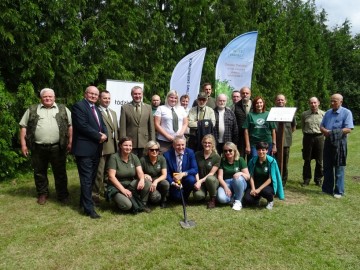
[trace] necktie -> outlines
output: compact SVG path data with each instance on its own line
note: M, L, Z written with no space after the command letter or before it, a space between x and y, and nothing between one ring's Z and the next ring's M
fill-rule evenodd
M140 108L140 104L136 104L136 115L138 122L140 120L141 112Z
M98 125L100 131L100 123L96 112L95 107L93 104L91 107L93 115Z
M180 154L179 153L178 158L177 170L179 173L182 172L182 160L183 156L184 155Z
M172 117L173 131L176 132L178 131L178 117L175 111L174 110L173 106L171 109L172 111Z
M205 111L204 108L200 108L199 120L203 120L205 115Z
M106 113L108 118L111 120L112 120L108 109L106 109Z

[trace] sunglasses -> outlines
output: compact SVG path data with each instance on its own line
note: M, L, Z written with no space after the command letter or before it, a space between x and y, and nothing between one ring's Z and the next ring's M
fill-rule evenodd
M226 149L222 152L227 153L232 153L233 150L231 149Z
M148 149L149 151L154 152L159 152L159 149Z
M213 143L209 142L203 142L204 145L211 145Z

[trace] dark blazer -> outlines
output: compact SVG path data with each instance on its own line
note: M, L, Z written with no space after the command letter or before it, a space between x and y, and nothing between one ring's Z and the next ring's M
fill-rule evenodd
M191 175L195 176L198 172L198 168L194 152L193 150L189 148L185 148L183 157L182 168L182 172L187 172L189 176L190 175ZM173 174L174 172L178 172L177 170L176 153L174 148L171 148L163 154L166 160L167 164L167 179L170 184L173 182Z
M102 117L101 113L97 107L95 106L100 123L100 130L97 122L93 114L89 104L87 100L83 99L75 104L72 108L72 118L73 132L72 153L76 156L93 156L97 154L101 154L102 144L99 143L101 136L99 132L100 131L108 136L107 129Z
M238 131L239 129L238 135L239 139L237 143L241 156L244 157L245 155L245 143L244 130L242 127L245 121L247 116L246 111L246 109L241 99L240 101L235 104L234 109L234 113L237 121ZM253 109L251 106L249 113L253 111Z
M133 148L144 148L148 141L155 140L155 131L153 115L151 106L147 104L141 103L141 116L139 120L136 118L133 103L129 103L121 106L120 125L120 138L127 136L131 137L133 141Z

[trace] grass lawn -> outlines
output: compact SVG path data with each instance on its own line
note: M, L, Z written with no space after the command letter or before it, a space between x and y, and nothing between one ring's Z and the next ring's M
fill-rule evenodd
M291 149L289 179L285 190L286 201L275 200L273 211L262 208L246 208L239 212L234 211L228 206L221 206L211 210L206 209L206 204L191 205L187 208L189 219L194 220L198 226L191 229L182 229L178 222L183 219L182 205L172 205L166 209L154 208L150 214L143 213L136 215L119 213L114 205L104 202L96 209L102 218L98 220L93 220L79 213L78 207L79 193L79 182L76 168L72 165L68 167L69 188L72 199L70 206L63 206L57 203L54 194L54 182L51 175L51 193L49 202L43 206L38 205L32 175L26 175L10 181L0 183L0 242L0 269L360 269L360 167L359 126L350 135L348 145L349 149L348 164L346 171L346 196L340 199L322 194L321 189L312 184L305 188L300 187L302 168L301 145L302 135L300 130L295 132L293 145Z

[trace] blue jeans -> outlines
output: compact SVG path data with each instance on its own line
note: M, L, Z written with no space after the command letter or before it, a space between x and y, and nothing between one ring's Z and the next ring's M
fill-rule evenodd
M218 190L217 194L217 198L219 202L225 204L231 202L232 199L241 201L245 190L247 186L246 179L245 181L244 177L240 176L240 177L236 179L230 178L232 179L226 179L225 182L229 189L231 190L232 194L232 198L226 195L225 191L223 187L219 187Z
M334 160L333 155L331 149L331 143L326 140L325 139L325 143L323 153L323 163L324 175L324 179L322 187L322 191L331 195L334 194L339 194L343 195L344 193L344 184L345 166L335 166L334 164Z

